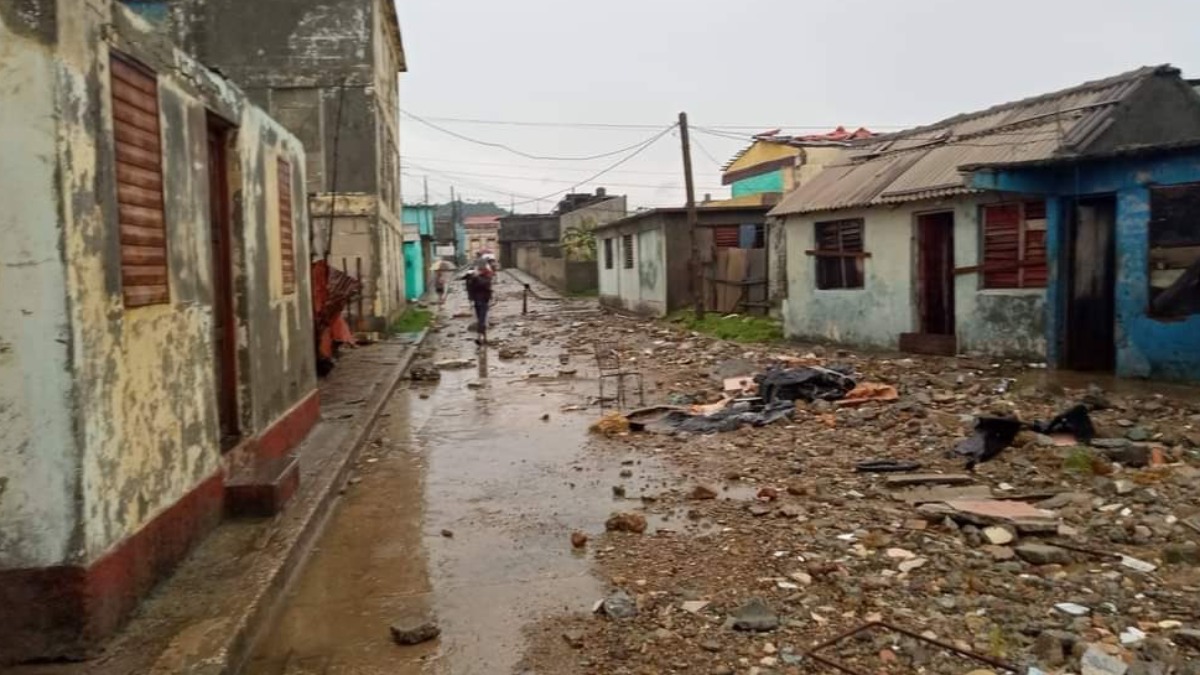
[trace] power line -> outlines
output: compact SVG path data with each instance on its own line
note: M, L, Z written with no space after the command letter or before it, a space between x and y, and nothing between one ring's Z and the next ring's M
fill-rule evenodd
M564 190L555 191L541 198L523 202L520 204L530 203L530 201L543 201L551 199L561 194L567 193L584 184L595 180L631 160L647 149L678 126L677 124L673 124L646 141L640 146L629 154L608 167Z
M512 164L505 162L491 162L417 156L411 155L401 155L402 162L411 163L414 159L417 163L434 162L440 162L452 164L457 164L543 170L549 167L545 166L518 164ZM621 169L613 172L614 173L648 175L662 175L679 176L679 171L656 171ZM584 172L594 171L596 167L571 167L554 165L553 170L557 172L563 171Z
M690 140L701 152L703 154L717 166L720 168L723 167L723 163L716 159L713 153L709 152L699 140L700 139L692 138Z
M572 184L574 179L549 178L542 176L531 176L455 171L439 171L444 175L491 178L497 178L522 181L546 182ZM622 183L605 181L606 185L617 187L653 188L668 187L660 184L646 183ZM423 166L409 161L408 166L419 171L427 169ZM720 187L712 186L703 186L703 189L720 189ZM670 174L678 177L678 172Z
M501 120L453 117L429 116L425 120L456 124L466 124L504 126L609 129L638 130L649 130L662 128L660 124L542 121L514 120ZM711 129L740 130L751 130L760 131L778 128L813 130L822 129L834 129L845 124L810 124L800 125L778 124L749 125L739 124L714 124L706 126ZM889 129L898 129L909 128L914 125L862 125L868 128Z
M569 157L546 156L527 153L504 144L477 139L452 131L402 109L401 114L438 131L462 140L487 147L502 149L530 159L550 161L585 161L610 157L630 151L643 146L644 141L622 148L608 152L589 156ZM655 140L660 136L653 136Z

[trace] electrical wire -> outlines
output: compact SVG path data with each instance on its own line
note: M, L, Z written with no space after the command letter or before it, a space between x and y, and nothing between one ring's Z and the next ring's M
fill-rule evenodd
M452 131L402 109L401 114L411 119L443 133L462 140L483 146L501 149L531 159L549 161L587 161L615 156L641 147L645 141L615 150L590 156L564 157L537 155L525 152L504 144L477 139ZM661 136L657 135L651 138L656 139ZM676 126L672 125L668 130Z
M716 159L716 157L702 144L698 138L691 137L690 140L701 152L704 155L718 167L723 169L723 163Z
M579 186L593 181L631 160L643 152L679 125L673 124L646 141L629 154L608 167L566 189L553 192L543 197L517 203L524 204L549 200L561 194L569 193Z
M402 162L408 164L412 163L421 164L428 162L441 162L451 164L504 167L511 168L543 170L548 169L546 165L518 164L512 164L505 162L490 162L406 155L401 155ZM679 171L660 171L621 169L613 172L614 173L645 175L662 175L679 176ZM554 165L553 170L557 172L561 171L580 172L593 172L596 167L570 167Z
M427 116L424 120L456 124L468 124L502 126L607 129L640 130L652 130L661 128L661 124L613 123L593 122L569 122L547 121L501 120L453 117ZM713 124L707 126L712 129L760 131L777 128L802 129L808 130L833 129L843 125L834 124L822 125L799 125L777 124L753 125ZM909 128L913 125L864 125L868 128L889 129L900 129Z
M542 176L517 175L454 171L438 171L441 175L492 178L498 178L511 180L550 183L559 183L570 184L574 183L574 179L549 178ZM661 188L669 186L650 183L623 183L606 181L606 186L645 188ZM427 167L409 161L408 166L419 171L427 170ZM696 186L701 189L722 189L717 186ZM669 175L675 176L682 182L682 176L677 172L673 172Z

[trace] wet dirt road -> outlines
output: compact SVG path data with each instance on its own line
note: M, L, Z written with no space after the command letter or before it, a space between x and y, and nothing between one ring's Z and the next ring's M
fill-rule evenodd
M591 412L560 412L564 407L585 404L596 392L595 380L587 377L587 357L574 354L569 367L579 369L575 377L559 377L561 346L552 331L566 327L556 306L533 302L530 317L520 317L520 297L511 281L496 311L492 340L527 343L531 332L542 338L523 360L501 361L495 349L488 349L486 363L458 370L443 370L439 384L410 383L398 389L359 460L357 472L295 586L277 623L246 670L252 674L349 673L522 673L523 627L544 615L588 609L603 589L590 572L586 557L572 550L568 538L574 529L597 531L614 508L611 486L619 482L619 463L591 460L582 452ZM441 313L446 329L431 336L435 361L478 358L465 318L449 318L466 304L461 294L452 296ZM390 640L389 626L401 618L435 616L443 632L439 640L414 647L399 647Z

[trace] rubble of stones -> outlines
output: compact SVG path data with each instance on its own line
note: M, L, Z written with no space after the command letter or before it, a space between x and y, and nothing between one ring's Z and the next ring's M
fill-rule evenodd
M798 402L792 420L724 433L621 433L594 436L595 451L613 457L654 456L677 471L667 482L635 470L612 489L614 521L590 528L588 549L611 592L632 598L636 612L555 618L539 627L546 645L553 641L579 673L834 673L805 655L813 646L874 621L920 633L921 640L888 630L867 630L820 652L862 673L1200 674L1200 397L1190 390L1164 385L1048 375L1041 365L976 357L924 357L788 345L736 345L646 321L595 314L554 324L573 354L587 355L596 340L619 341L625 363L644 372L652 402L685 405L720 401L723 379L755 374L780 361L848 365L861 379L895 386L899 400L849 407L826 401ZM968 474L952 450L982 415L1046 420L1080 401L1088 406L1097 435L1089 445L1023 431L1007 451ZM858 464L877 460L908 465L908 472L859 471ZM989 664L934 646L927 638L991 660ZM738 624L749 606L754 617Z

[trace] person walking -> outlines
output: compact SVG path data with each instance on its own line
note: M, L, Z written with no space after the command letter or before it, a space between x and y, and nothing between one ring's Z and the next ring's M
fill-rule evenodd
M477 334L476 345L487 345L488 311L493 298L492 287L494 273L491 265L480 258L466 277L466 287L468 298L473 306L476 319Z
M453 269L453 265L444 259L438 258L431 267L431 272L433 276L435 289L439 305L443 305L448 291L447 280L450 274Z

